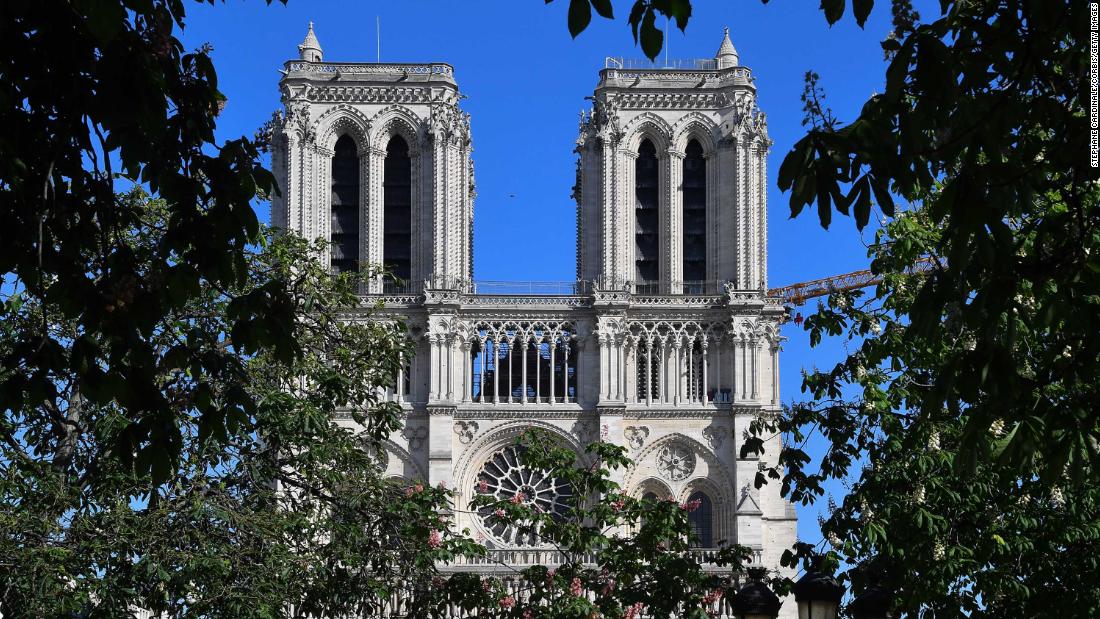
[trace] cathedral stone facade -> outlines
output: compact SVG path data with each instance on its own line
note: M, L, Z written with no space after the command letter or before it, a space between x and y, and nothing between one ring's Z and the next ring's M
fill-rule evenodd
M516 434L531 426L545 428L581 452L587 442L602 439L626 446L636 465L616 480L632 495L701 501L692 516L702 555L724 544L739 543L755 549L755 561L774 570L795 537L795 514L774 483L756 491L752 482L762 462L738 454L749 421L779 411L778 328L784 309L766 294L766 156L770 145L750 69L742 66L727 33L715 58L673 64L674 68L642 68L610 57L600 74L591 111L581 115L577 152L577 281L569 284L489 285L475 281L472 264L474 182L469 117L459 107L461 96L450 64L327 63L311 26L297 59L286 63L280 83L285 112L274 136L273 167L283 190L272 206L272 224L308 237L332 241L327 259L335 271L382 263L393 275L371 278L361 293L384 308L371 319L399 318L407 324L417 352L384 393L406 411L405 429L385 443L388 475L454 487L465 506L482 478L502 497L520 490L547 510L558 509L570 490L519 466L512 444ZM459 514L457 524L487 543L492 560L447 568L491 572L503 564L555 563L555 553L478 514ZM779 445L770 445L764 457L774 457Z

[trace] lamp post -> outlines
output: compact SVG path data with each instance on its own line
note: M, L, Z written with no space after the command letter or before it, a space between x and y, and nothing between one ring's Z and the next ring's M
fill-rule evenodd
M748 570L749 582L736 593L732 601L733 610L739 619L775 619L778 615L781 603L777 595L763 582L766 572L764 568L755 567Z
M810 570L792 587L798 607L799 619L836 619L840 601L844 592L843 587L836 581L834 577L822 571L820 561L816 560L812 565Z

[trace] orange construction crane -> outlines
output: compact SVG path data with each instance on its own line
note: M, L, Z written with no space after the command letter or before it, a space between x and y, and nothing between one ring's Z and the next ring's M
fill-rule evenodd
M827 295L836 292L841 292L868 287L881 283L883 276L874 274L869 270L861 270L848 273L794 284L769 290L768 296L781 298L785 304L793 306L801 305L808 299ZM917 271L922 271L931 267L931 258L921 258L911 268Z

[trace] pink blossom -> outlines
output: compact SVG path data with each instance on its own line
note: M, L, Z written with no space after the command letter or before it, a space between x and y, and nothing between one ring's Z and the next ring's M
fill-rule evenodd
M522 617L524 618L522 619L533 619L534 617L533 612L529 607L528 609L524 609Z
M479 492L484 493L488 493L488 482L484 479L479 479L478 486Z
M685 503L680 506L681 510L689 512L689 513L694 511L700 507L701 503L701 499L696 499Z
M601 591L602 595L606 596L612 593L615 589L616 581L614 578L609 578L605 583Z
M414 491L412 487L406 487L404 492L406 497L411 497L414 493Z
M712 591L706 595L703 599L704 603L708 605L715 603L722 598L724 594L723 590L719 588Z
M612 509L617 512L622 510L625 506L625 499L621 498L615 501L611 505Z
M429 536L428 541L428 545L432 548L436 548L440 547L442 539L440 531L432 529Z
M486 579L481 581L481 586L484 592L489 592L491 588L491 584L490 584L489 580Z
M416 493L420 493L424 491L424 487L422 483L418 483L414 485L414 490Z
M645 606L640 602L638 602L627 608L624 619L635 619L640 616L641 613Z
M526 498L523 492L517 492L511 497L510 502L514 504L519 504L523 502Z
M441 480L437 485L438 489L443 490L447 489L447 486L446 482Z
M500 606L507 609L513 607L515 604L515 599L511 595L507 595L499 601Z
M546 579L548 583L552 583L553 579L554 579L556 574L556 570L551 568L547 572Z
M570 587L570 592L573 596L580 597L582 593L582 585L581 581L579 577L574 577L571 582Z
M502 508L498 508L494 511L494 515L499 518L504 518L505 516L505 512Z

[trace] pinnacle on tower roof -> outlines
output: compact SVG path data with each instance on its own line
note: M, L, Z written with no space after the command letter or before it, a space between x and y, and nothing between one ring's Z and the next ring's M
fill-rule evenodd
M298 47L301 60L312 62L322 62L322 49L313 29L313 22L310 21L305 39Z
M739 56L731 41L729 34L729 27L724 28L724 37L720 47L716 55L717 67L720 69L724 69L738 66L739 62Z

